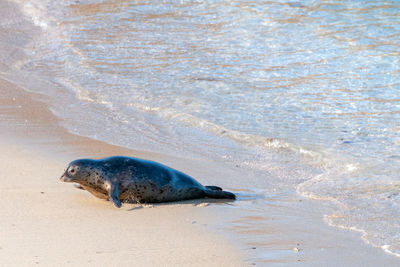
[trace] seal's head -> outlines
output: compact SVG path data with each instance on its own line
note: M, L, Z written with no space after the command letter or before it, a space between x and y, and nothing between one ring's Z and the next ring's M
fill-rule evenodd
M70 163L68 167L64 173L60 178L61 181L66 182L76 182L78 183L84 180L85 180L86 177L90 175L90 171L88 170L89 160L83 159L81 160L77 160Z

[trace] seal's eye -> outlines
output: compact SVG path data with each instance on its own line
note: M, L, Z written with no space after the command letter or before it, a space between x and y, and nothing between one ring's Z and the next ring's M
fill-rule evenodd
M75 175L77 171L78 170L74 167L71 167L68 171L69 174L71 175Z

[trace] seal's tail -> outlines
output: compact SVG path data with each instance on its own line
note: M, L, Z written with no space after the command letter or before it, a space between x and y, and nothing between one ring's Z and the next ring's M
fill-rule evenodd
M236 197L233 193L217 189L211 189L214 187L210 186L206 186L204 191L206 196L206 197L218 199L236 199ZM216 187L214 188L218 188L220 187Z

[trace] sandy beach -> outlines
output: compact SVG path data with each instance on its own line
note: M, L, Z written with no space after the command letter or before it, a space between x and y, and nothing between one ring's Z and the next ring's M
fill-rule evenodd
M121 209L117 209L108 202L93 197L86 192L76 189L70 184L61 183L58 179L68 162L78 156L100 157L105 155L126 154L145 157L146 155L68 134L56 125L56 119L46 109L43 103L30 101L31 96L4 80L1 83L2 124L1 147L1 185L0 250L1 266L31 266L36 264L44 266L75 266L79 265L96 266L183 266L187 265L200 266L242 266L242 253L223 238L209 231L209 214L204 211L204 203L197 201L160 205L133 205L125 204Z
M291 182L272 175L275 166L269 166L272 171L261 174L239 164L228 165L222 158L210 157L207 153L199 152L199 156L172 155L161 152L151 152L130 149L87 137L73 134L70 125L75 126L73 118L56 116L60 110L68 112L71 106L63 106L76 100L77 95L66 90L58 83L54 83L39 75L42 65L31 67L39 72L31 75L24 66L25 48L47 25L38 20L30 21L23 16L20 8L12 3L6 2L0 6L0 12L5 22L0 25L0 194L0 266L237 266L399 266L400 259L370 244L363 231L351 231L329 226L324 220L325 215L334 213L334 202L308 199L298 195L294 186L279 186ZM124 155L156 161L189 174L204 185L217 185L239 196L235 202L206 199L153 205L125 204L119 210L109 202L96 198L87 192L75 188L72 184L63 183L58 180L69 162L78 158L100 158L115 155ZM72 110L85 120L90 108L84 108L95 102L86 91L83 109ZM187 79L187 85L196 82L223 82L215 78L194 77ZM173 124L165 126L156 118L162 128L160 134L166 132L164 146L168 141L168 128L174 128ZM303 175L301 171L286 170L285 164L282 169L294 177ZM206 138L190 147L211 146ZM32 6L25 6L25 12L36 11ZM238 145L234 153L241 154L243 149ZM178 144L178 151L185 152L186 147ZM83 11L100 11L94 6ZM155 125L144 125L150 129L158 130ZM134 140L142 140L138 130ZM40 51L34 42L30 49ZM54 73L60 76L67 74L62 71ZM50 94L40 94L38 88ZM212 151L224 148L217 145ZM198 131L193 128L188 134ZM183 135L187 128L181 128ZM155 115L150 112L145 117ZM118 4L112 1L111 7ZM99 114L105 110L97 109Z
M323 222L321 209L311 201L278 194L269 198L268 214L255 215L248 211L256 200L246 197L246 191L240 189L241 170L218 169L218 163L175 158L152 153L133 151L69 133L58 125L58 119L48 110L48 106L39 100L42 96L29 93L2 78L0 83L1 95L1 177L0 191L2 197L0 226L0 250L1 266L31 266L37 264L43 266L129 266L238 266L294 266L397 266L398 259L360 241L360 234L330 227ZM239 193L239 199L233 204L209 201L191 201L153 205L140 205L126 204L120 209L113 208L112 203L95 198L88 193L75 188L70 184L61 183L58 179L69 161L79 157L98 158L111 155L127 155L155 160L185 171L207 184L215 184L211 174L229 175L232 183L220 185Z

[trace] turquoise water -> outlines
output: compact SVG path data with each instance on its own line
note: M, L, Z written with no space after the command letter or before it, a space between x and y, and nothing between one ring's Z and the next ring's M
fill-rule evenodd
M301 195L316 199L330 200L337 204L337 210L324 218L329 224L362 232L364 241L400 256L400 194L400 136L400 5L392 1L255 1L211 1L206 3L167 1L39 1L16 1L24 13L40 29L40 33L25 47L26 57L12 66L15 70L45 78L56 86L37 89L60 104L52 107L53 112L63 119L63 125L71 132L135 149L141 149L188 157L213 158L257 172L273 186L292 189ZM66 97L60 98L60 89ZM262 186L255 181L254 188Z

